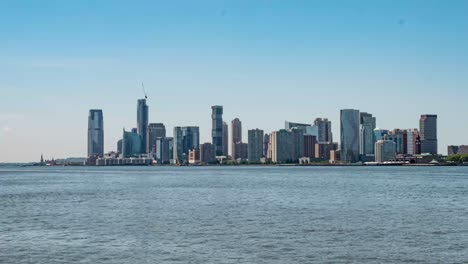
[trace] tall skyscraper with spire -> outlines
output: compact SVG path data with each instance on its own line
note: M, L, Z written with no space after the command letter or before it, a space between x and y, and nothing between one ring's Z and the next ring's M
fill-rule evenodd
M144 99L139 99L137 105L137 132L141 139L142 143L142 149L146 152L147 141L148 117L148 106L146 103L146 98Z
M101 157L104 155L104 137L103 118L103 114L102 110L98 109L92 109L89 111L88 122L88 157L98 156Z
M212 144L214 145L215 149L215 155L218 156L223 156L224 154L224 149L223 144L224 142L223 137L224 133L223 132L223 121L222 117L223 113L223 106L221 106L215 105L217 106L212 106Z

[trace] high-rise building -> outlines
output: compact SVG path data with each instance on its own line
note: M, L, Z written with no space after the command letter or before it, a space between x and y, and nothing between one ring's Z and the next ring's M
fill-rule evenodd
M293 122L285 121L285 129L300 128L304 129L305 131L307 126L308 127L313 126L310 124L299 123Z
M342 161L349 163L354 163L359 161L359 135L360 117L359 110L346 109L340 111L341 133L341 147L340 156Z
M164 124L160 123L150 123L148 126L147 132L147 136L146 153L152 153L154 154L156 150L155 149L156 139L159 138L165 138L166 136L166 129Z
M199 139L200 141L199 127L195 126L190 126L186 127L174 127L173 142L173 159L176 163L185 164L188 162L188 151L192 149L199 149Z
M318 132L317 142L327 142L332 143L333 141L332 130L331 123L332 122L327 119L317 118L314 121L314 126L317 126Z
M408 154L408 144L407 140L408 140L407 130L393 129L395 130L391 131L386 135L384 137L385 140L391 140L395 142L395 148L396 154Z
M364 157L363 158L371 156L375 155L374 154L375 141L374 130L376 127L376 118L372 116L372 114L361 112L360 115L360 151L360 155Z
M228 156L229 141L228 138L228 126L226 122L223 122L223 156Z
M236 156L236 152L235 148L237 143L241 143L242 141L242 125L241 121L237 118L236 118L231 121L231 139L232 137L231 146L231 155L234 160L238 159L239 157Z
M137 103L137 132L141 139L143 152L144 151L146 151L147 141L148 118L148 106L146 103L146 99L139 99Z
M233 160L247 160L248 156L248 144L246 143L241 142L237 142L235 145L235 154L234 152L236 159Z
M173 138L171 137L159 137L155 139L155 158L158 164L169 164L172 159L173 155Z
M261 159L264 154L264 131L259 129L251 129L253 130L248 130L248 161L251 163L256 163L260 162Z
M122 155L124 158L133 157L137 157L144 153L142 146L143 146L142 141L142 140L136 129L132 129L131 133L124 130L123 129L122 148Z
M117 141L117 153L121 154L122 152L122 142L123 140L121 139Z
M331 143L325 142L321 143L319 142L315 144L315 158L318 159L325 161L330 160L331 160L331 151L335 151L338 150L338 143Z
M420 120L420 132L421 148L421 152L423 153L438 154L437 128L437 115L421 115Z
M224 144L223 135L224 135L223 130L223 121L222 117L223 113L223 106L212 106L212 143L215 147L215 152L216 156L223 156L224 154L224 147L223 142Z
M88 158L95 156L102 157L104 154L104 137L103 118L103 114L102 110L98 109L92 109L89 111L88 124Z
M416 147L417 140L419 133L417 129L410 129L406 130L406 135L407 139L405 140L407 141L406 154L411 155L412 155L421 154L419 153L421 152L417 153L417 145Z
M271 133L270 137L271 147L271 159L273 163L292 163L292 149L291 134L288 130L284 129L280 129L279 131L275 131Z
M378 162L382 162L389 161L395 158L396 152L396 145L394 141L392 140L380 140L375 143L375 161Z
M375 142L379 140L385 139L384 138L387 134L388 136L389 131L385 129L375 128L374 131L374 138Z
M266 133L265 134L263 140L263 157L268 157L268 152L270 139L270 135Z
M212 164L216 163L217 159L216 161L215 149L214 145L210 143L205 143L200 145L200 159L202 163L208 164Z
M459 154L463 155L468 154L468 145L454 146L456 145L451 145L447 147L448 152L447 150L448 155L454 155Z
M312 135L304 135L304 157L310 158L311 159L315 159L315 145L317 142L317 137Z

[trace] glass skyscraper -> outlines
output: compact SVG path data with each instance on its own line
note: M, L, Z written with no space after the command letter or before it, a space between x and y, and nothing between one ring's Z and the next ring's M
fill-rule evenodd
M223 121L222 117L223 113L223 106L212 106L212 143L215 147L215 152L216 156L224 156L224 140L223 138L224 134L223 127Z
M88 157L98 156L101 157L104 155L104 137L103 118L103 114L102 110L98 109L92 109L89 111L88 124Z
M438 153L437 128L437 115L421 115L420 120L420 131L421 149L421 153L439 154Z
M199 127L195 126L189 126L187 127L174 127L173 142L173 159L179 163L184 164L188 162L188 154L189 150L199 149L200 141Z
M146 151L147 143L147 139L148 119L148 106L146 103L146 99L139 99L137 105L137 132L141 139L142 147L143 150Z
M122 153L123 157L127 158L130 157L137 157L142 154L143 154L143 147L141 138L136 129L132 129L130 132L123 130L122 147Z
M374 155L375 151L375 139L374 130L376 127L376 118L372 116L372 114L361 112L360 115L360 154L364 156L370 156Z
M340 128L341 136L341 160L348 163L354 163L359 161L359 134L360 118L360 114L359 110L348 109L340 110L340 116L341 130Z
M248 161L254 163L259 162L263 155L263 149L264 131L259 129L254 129L252 130L248 130Z

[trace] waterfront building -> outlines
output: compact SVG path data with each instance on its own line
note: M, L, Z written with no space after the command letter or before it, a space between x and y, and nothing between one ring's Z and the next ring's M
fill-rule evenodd
M223 122L223 156L229 157L228 156L228 149L229 145L228 136L228 126L226 122Z
M209 143L205 143L200 145L200 159L202 163L207 164L213 164L217 162L215 152L215 147L213 144Z
M150 123L148 126L147 132L147 136L146 153L152 153L154 154L156 150L155 149L156 139L158 138L162 138L166 137L166 129L164 124L160 123Z
M373 160L374 153L375 141L374 129L376 128L376 118L372 116L372 114L361 112L360 115L360 137L359 146L361 158L367 160L371 156Z
M124 158L135 157L139 157L144 152L142 146L143 146L142 141L142 140L136 129L132 129L130 132L123 130L122 147L122 155Z
M340 121L341 125L340 129L341 135L341 161L348 163L354 163L359 161L359 135L360 117L359 110L348 109L340 110Z
M241 142L237 142L235 145L235 153L234 153L236 158L232 160L247 160L248 156L248 144L246 143Z
M266 134L264 137L264 131L259 129L254 129L252 130L248 130L248 161L252 163L258 163L264 155L264 144L265 136L269 137Z
M270 139L270 135L267 133L264 134L263 143L263 157L267 157L268 156L268 152Z
M395 130L391 131L386 135L384 137L385 140L391 140L395 142L395 148L396 154L407 154L407 144L408 146L407 139L407 132L406 130L394 129Z
M191 149L193 150L189 150L189 154L188 163L191 164L197 164L201 163L200 154L200 150L198 149Z
M331 151L339 150L338 149L338 143L318 142L315 145L315 158L318 159L326 161L331 159Z
M423 153L438 154L437 128L437 115L421 115L420 120L420 126L419 131L420 129L421 151Z
M310 158L312 160L316 158L315 153L315 146L317 142L317 137L312 135L304 135L304 157Z
M271 146L271 159L273 163L292 163L292 147L291 136L289 131L285 129L280 129L282 130L272 132L270 136Z
M237 153L235 148L237 143L241 143L242 141L242 125L241 121L237 118L236 118L231 121L231 139L232 137L231 146L231 155L234 160L238 159L239 157L235 154Z
M146 99L139 99L137 102L137 132L141 139L142 146L142 150L146 153L147 139L148 119L148 115L149 111L148 110L148 106L146 103Z
M331 121L325 118L324 119L320 118L316 118L314 121L314 126L316 126L318 131L317 140L319 142L324 142L333 143L333 139Z
M449 155L464 154L462 155L468 154L468 145L465 145L457 146L452 145L447 147L448 151L447 150L448 155Z
M155 139L155 159L158 164L169 164L170 162L173 158L173 138L171 137L159 137Z
M184 164L188 162L188 154L189 150L194 149L199 149L199 142L200 136L199 131L199 127L195 126L188 126L184 127L174 127L173 140L173 159L175 163Z
M96 156L101 157L104 155L104 135L103 118L103 114L102 110L98 109L89 109L88 124L88 153L88 158Z
M222 117L223 113L223 106L212 106L212 143L215 147L215 150L216 156L223 156L224 154L224 141L223 136L224 138L223 127L223 121Z
M392 140L380 140L375 143L375 161L377 162L381 162L390 161L394 159L395 159L396 153L396 145L394 141Z
M419 133L417 129L407 129L406 132L406 145L407 143L406 150L406 154L409 155L413 155L420 154L420 151L418 154L416 143L417 145L417 140Z

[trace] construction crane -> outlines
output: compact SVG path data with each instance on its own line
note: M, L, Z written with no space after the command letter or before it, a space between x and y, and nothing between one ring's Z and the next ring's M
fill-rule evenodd
M143 81L142 84L142 88L145 98L146 100L147 98L147 94Z

